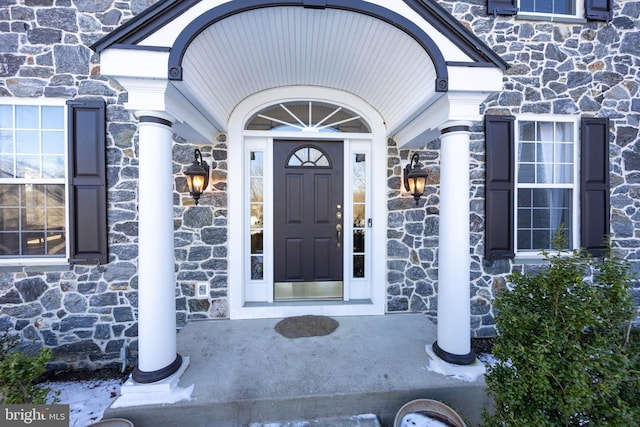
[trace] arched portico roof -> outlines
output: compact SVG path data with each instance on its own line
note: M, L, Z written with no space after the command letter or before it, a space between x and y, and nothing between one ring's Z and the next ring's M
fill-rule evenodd
M500 76L506 65L499 57L435 2L420 0L362 1L358 0L268 0L216 1L184 0L180 1L161 1L94 44L92 48L100 53L103 73L124 82L128 77L166 79L174 94L178 94L198 111L204 120L220 131L224 131L229 117L236 105L248 96L274 87L295 86L317 86L340 90L360 97L381 113L391 137L406 128L448 91L468 90L468 77L461 78L461 73L497 71ZM146 72L144 63L134 64L135 51L145 53L149 59ZM424 132L414 128L409 139ZM479 88L486 93L496 89ZM161 63L165 72L158 69Z

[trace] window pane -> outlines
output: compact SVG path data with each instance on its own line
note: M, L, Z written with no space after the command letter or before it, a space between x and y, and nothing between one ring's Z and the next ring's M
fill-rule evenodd
M353 277L356 278L364 278L365 276L365 255L354 255L353 258Z
M545 142L550 141L554 141L555 130L554 129L554 122L537 122L537 131L536 140Z
M518 175L518 182L523 183L535 183L535 165L531 164L523 164L519 166Z
M535 122L527 121L520 121L519 124L519 128L520 140L525 141L536 141L535 134Z
M259 151L255 152L250 152L250 175L256 177L263 176L263 152Z
M362 203L365 202L366 192L366 184L364 180L359 179L355 179L353 183L353 201Z
M40 156L17 156L16 161L16 177L19 178L35 179L40 178Z
M14 152L13 135L13 131L7 130L0 130L0 154L13 154Z
M532 143L522 143L521 145L520 143L520 148L519 161L524 162L534 162L535 160L535 149L536 145Z
M19 231L19 209L15 208L0 208L0 230L5 231Z
M355 154L354 156L353 173L355 178L366 179L366 154L362 153L363 154Z
M250 202L262 202L264 193L263 188L263 178L250 178Z
M39 106L26 106L18 105L15 107L16 115L16 128L23 129L39 129Z
M254 228L259 228L263 226L263 218L264 220L263 211L263 205L261 204L251 204L251 227Z
M263 257L261 256L251 256L251 280L262 280L263 278Z
M556 122L556 135L555 140L558 142L573 142L574 137L573 128L574 123L570 122Z
M46 185L46 194L47 198L46 203L48 207L59 206L63 207L65 203L64 185L60 184L56 185L57 184Z
M354 230L353 234L353 244L354 252L360 252L360 253L364 252L365 248L365 231L361 229L357 229L359 230Z
M47 222L47 230L65 230L65 220L64 209L60 208L49 208L46 210Z
M43 232L29 232L25 233L22 233L22 255L32 256L39 255L46 255L46 248L45 244L46 240L46 234Z
M46 244L47 248L47 255L65 255L65 234L60 232L55 233L47 233L47 240Z
M556 165L554 173L554 182L560 184L571 184L573 181L573 165Z
M254 254L262 254L263 252L263 233L260 229L260 231L255 231L255 230L251 232L251 253Z
M20 186L21 190L21 206L28 206L32 207L37 206L44 206L45 185L28 184Z
M531 228L532 211L529 209L518 209L518 228Z
M64 154L65 147L64 138L64 133L59 131L44 131L41 133L42 139L42 154Z
M36 154L40 153L39 132L35 131L25 131L21 130L16 132L16 142L17 146L16 151L17 153L28 154Z
M10 185L0 185L0 206L19 206L19 185Z
M573 163L573 146L571 143L567 144L566 142L561 144L555 144L555 158L557 162L569 163Z
M353 209L353 226L355 227L359 227L361 228L365 226L365 205L361 204L354 204Z
M43 156L42 161L42 178L64 178L65 175L64 158L63 156Z
M23 230L45 230L45 212L43 208L30 208L28 209L21 209L21 222Z
M42 106L42 129L64 129L64 108L59 106Z
M13 256L20 255L20 235L17 233L0 233L0 256Z
M9 129L13 128L13 107L10 105L0 105L0 128Z

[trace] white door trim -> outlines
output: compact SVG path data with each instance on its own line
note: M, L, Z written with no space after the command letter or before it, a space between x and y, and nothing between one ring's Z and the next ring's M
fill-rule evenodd
M329 315L364 315L383 314L385 310L386 280L386 233L387 211L386 170L387 149L384 122L375 109L359 98L351 94L336 90L316 87L287 87L264 91L246 99L235 108L229 120L227 184L228 194L227 212L228 224L228 291L230 318L235 319L264 318L275 318L306 314ZM371 227L370 300L364 301L321 302L273 303L272 296L263 303L246 304L245 289L249 274L245 261L246 242L244 230L244 219L246 215L246 204L244 193L246 186L245 162L246 154L245 141L262 140L268 148L272 139L289 137L309 139L345 139L345 154L349 154L347 147L369 145L371 164ZM369 134L334 134L244 131L244 124L255 112L275 103L301 99L330 103L344 106L361 115L370 125L373 131ZM349 273L347 269L350 262L345 264L345 274ZM272 161L266 152L265 161ZM345 162L345 172L349 167ZM269 191L265 184L265 191ZM265 209L269 209L267 202Z

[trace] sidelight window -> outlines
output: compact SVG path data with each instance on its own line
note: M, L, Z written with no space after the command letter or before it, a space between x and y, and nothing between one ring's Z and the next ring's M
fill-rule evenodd
M262 280L264 276L264 153L261 151L251 151L249 164L250 196L250 237L251 235L250 252L251 280Z
M365 248L366 239L368 238L367 233L366 204L367 171L366 166L366 154L362 153L353 154L352 173L352 198L353 220L353 278L364 278L366 269L365 264L366 253Z

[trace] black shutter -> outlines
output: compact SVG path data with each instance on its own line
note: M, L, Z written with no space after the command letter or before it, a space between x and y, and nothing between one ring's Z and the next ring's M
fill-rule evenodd
M609 165L609 118L581 118L581 160L580 165L581 177L580 181L581 189L580 206L581 218L581 246L594 256L601 256L607 249L606 239L609 234L610 220Z
M486 172L485 201L485 258L490 261L514 257L514 188L515 184L514 161L514 124L515 116L505 116L485 115Z
M518 11L517 0L487 0L487 15L516 15Z
M106 187L105 143L106 129L106 112L105 103L100 100L73 100L67 102L68 110L68 125L69 141L68 145L70 234L70 262L80 264L104 264L108 263L107 250Z
M607 21L611 20L612 16L612 0L585 0L585 8L586 18L589 19L603 21Z

